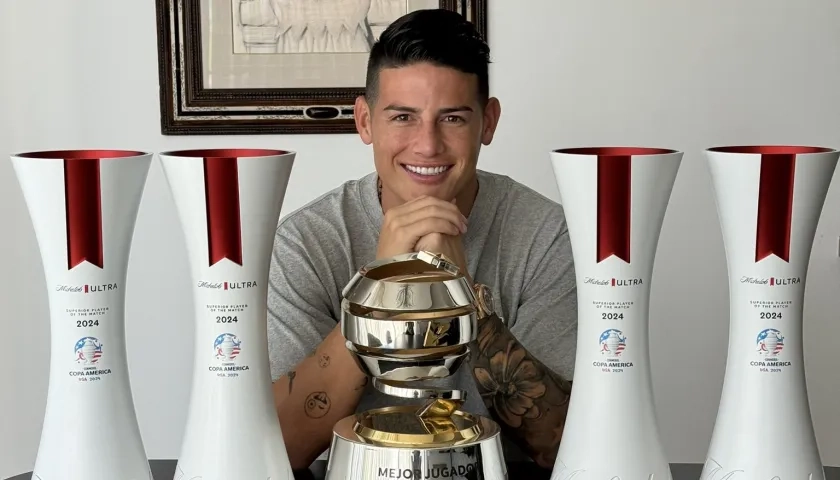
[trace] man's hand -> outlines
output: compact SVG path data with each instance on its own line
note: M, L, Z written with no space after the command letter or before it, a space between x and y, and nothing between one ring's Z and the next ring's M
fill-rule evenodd
M385 213L383 225L380 234L377 252L377 259L417 251L418 242L423 238L432 234L444 234L451 237L457 237L466 231L467 220L453 202L449 202L433 197L420 197L402 205L390 209ZM436 252L441 253L450 254L446 252Z
M473 281L468 271L465 253L461 236L459 235L455 236L447 234L437 233L431 233L421 238L417 243L415 247L415 251L425 251L433 253L442 254L457 265L460 271L466 278L469 284L472 285Z

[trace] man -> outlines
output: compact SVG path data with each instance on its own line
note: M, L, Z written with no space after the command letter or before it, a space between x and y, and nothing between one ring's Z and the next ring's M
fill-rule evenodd
M448 386L467 390L466 411L492 416L501 425L508 460L516 454L515 446L543 467L552 468L564 426L573 369L576 340L576 292L571 250L561 206L506 177L477 170L479 147L491 143L500 115L499 100L489 97L488 78L489 49L470 23L454 12L438 9L412 12L390 25L370 52L365 95L355 105L357 128L364 143L372 145L376 172L344 184L283 219L278 228L272 262L268 304L270 353L275 401L293 468L305 468L329 447L334 423L357 411L401 403L399 398L386 396L373 389L347 350L339 327L341 292L359 268L372 260L420 250L441 253L455 261L471 280L491 287L497 314L479 323L478 340L469 367L461 367Z

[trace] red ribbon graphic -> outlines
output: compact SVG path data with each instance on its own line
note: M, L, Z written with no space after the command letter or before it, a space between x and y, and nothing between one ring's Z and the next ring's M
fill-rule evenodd
M794 180L796 153L763 153L761 159L757 221L755 257L756 262L774 254L784 261L789 262Z
M104 264L102 229L101 194L100 181L100 160L96 158L73 158L64 160L65 201L68 271L85 261L102 268Z
M596 260L598 263L613 255L630 264L631 201L631 155L599 155L597 167L597 245Z
M771 145L751 145L746 146L730 146L711 148L712 152L743 154L761 154L760 178L756 230L755 263L773 254L788 263L790 255L790 242L792 218L795 165L797 155L825 153L834 151L830 148L809 146Z
M631 160L633 156L664 155L678 154L676 150L642 147L586 147L554 150L557 154L597 156L597 227L596 262L599 263L613 255L630 264L631 240Z
M68 271L85 261L104 269L103 233L102 228L102 207L100 177L100 164L101 160L143 156L148 154L138 151L114 150L53 150L21 153L17 156L22 158L45 159L63 162L65 205L65 223L67 246Z
M204 166L205 194L209 258L209 265L212 266L226 258L242 266L242 253L238 169L238 159L234 157L204 157Z

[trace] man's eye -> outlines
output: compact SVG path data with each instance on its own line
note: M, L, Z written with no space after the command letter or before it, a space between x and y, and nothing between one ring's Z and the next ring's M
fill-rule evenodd
M464 121L465 120L461 117L456 115L449 115L451 116L446 116L444 119L445 122L450 123L460 123Z
M393 121L402 122L408 121L409 119L409 115L405 114L401 114L392 118Z

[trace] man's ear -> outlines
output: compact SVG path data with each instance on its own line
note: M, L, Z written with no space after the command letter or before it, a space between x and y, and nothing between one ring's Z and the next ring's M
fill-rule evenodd
M500 102L497 98L493 97L488 100L488 101L483 113L483 122L481 136L481 140L484 145L489 145L492 141L496 128L497 128L501 112Z
M370 108L364 96L357 96L354 107L354 114L357 131L365 144L370 145L372 141L371 126L371 113Z

